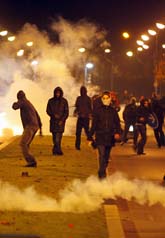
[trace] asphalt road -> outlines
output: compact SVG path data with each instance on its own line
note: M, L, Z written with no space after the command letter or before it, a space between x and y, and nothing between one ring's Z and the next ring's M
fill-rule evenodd
M126 238L165 238L165 184L163 178L165 174L165 147L159 148L157 146L153 135L153 131L148 127L148 136L147 143L145 147L145 151L146 155L137 155L134 151L132 147L132 140L130 139L127 143L122 146L118 143L113 149L111 155L111 160L109 164L108 171L109 175L114 174L114 172L121 172L124 174L124 178L126 178L131 182L131 186L135 186L135 199L132 200L129 196L130 188L124 183L120 186L124 186L126 195L121 196L117 199L107 201L106 203L110 205L112 204L117 206L123 231ZM138 197L138 202L134 200ZM143 201L140 200L141 196ZM128 199L124 198L128 196Z

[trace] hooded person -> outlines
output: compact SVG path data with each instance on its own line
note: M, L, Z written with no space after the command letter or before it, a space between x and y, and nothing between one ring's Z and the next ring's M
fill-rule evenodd
M110 154L111 150L115 143L115 140L119 140L120 138L121 131L120 120L118 114L118 113L111 105L111 97L109 92L106 91L102 93L101 100L101 104L96 108L95 109L93 113L92 124L89 134L88 140L91 141L95 140L97 146L99 157L99 162L98 177L101 179L106 177L106 170L110 158ZM94 136L95 138L92 137Z
M76 98L74 114L77 115L76 131L76 135L75 148L78 150L80 150L81 140L81 136L82 130L83 128L87 137L88 137L89 128L89 124L92 113L92 104L91 99L87 94L87 89L85 86L81 86L80 91L80 96L79 96Z
M46 111L50 118L50 132L52 133L53 145L53 149L52 151L53 155L63 155L62 149L61 148L61 144L63 133L65 129L65 127L66 119L67 119L69 115L69 111L68 102L63 96L63 91L61 87L56 87L54 90L54 96L48 100Z
M136 122L136 112L137 110L136 99L135 97L131 97L129 103L126 104L123 111L124 127L122 138L121 145L122 145L127 142L128 138L127 137L129 130L130 126L134 127L133 128L133 145L134 143L133 147L135 150L137 141L136 126L135 127Z
M146 124L148 123L148 119L150 115L152 112L151 106L149 100L147 98L143 98L140 100L140 104L137 108L136 113L136 137L137 135L136 141L137 141L135 150L136 150L138 155L145 155L144 151L144 147L146 143L147 139L147 135L146 131L147 129Z
M23 129L23 132L22 137L20 143L20 147L21 145L23 155L27 163L26 167L36 167L37 165L37 163L33 155L29 152L29 148L32 141L34 137L38 130L39 128L40 130L40 135L42 135L42 125L40 117L37 111L30 101L28 100L27 99L25 94L24 91L20 90L17 94L17 97L18 101L13 103L12 108L15 110L20 109L20 115L24 131Z

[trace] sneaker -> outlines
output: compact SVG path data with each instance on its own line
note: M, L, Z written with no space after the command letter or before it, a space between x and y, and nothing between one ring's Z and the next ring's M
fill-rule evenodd
M123 141L121 142L120 143L121 147L122 146L126 143Z
M146 153L142 152L137 152L138 155L146 155Z
M91 144L91 145L93 148L94 149L98 148L97 147L97 145L95 141L93 140Z
M136 145L133 145L133 149L136 153L137 147Z
M80 147L76 147L75 146L76 150L80 150Z
M24 166L26 167L37 167L37 163L35 162L31 163L28 164Z

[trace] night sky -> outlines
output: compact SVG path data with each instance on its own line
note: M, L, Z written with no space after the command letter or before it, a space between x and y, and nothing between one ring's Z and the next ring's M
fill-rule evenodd
M84 0L82 1L76 0L16 0L0 0L0 25L5 27L13 31L17 31L27 22L35 24L42 29L48 29L52 19L56 19L59 15L63 17L68 20L77 21L84 18L97 24L103 27L112 34L117 37L123 30L127 30L132 32L136 34L146 28L153 25L157 20L165 20L165 0L96 0Z
M113 53L114 51L117 56L125 53L128 48L136 47L136 41L142 33L145 33L148 29L153 27L157 21L165 23L165 0L85 0L81 1L77 0L6 0L0 0L0 26L2 29L6 29L14 34L21 30L25 23L35 24L40 30L46 30L51 35L51 24L54 20L58 20L59 16L74 23L80 20L85 19L90 22L93 23L107 31L107 39L111 44ZM128 31L131 35L130 39L124 42L121 33L124 31ZM134 67L130 67L126 62L121 60L124 68L127 73ZM142 81L151 86L150 80L151 81L150 77L146 76L146 79ZM138 75L143 69L137 69L135 75ZM56 36L52 40L57 40ZM136 83L139 80L135 79ZM141 85L139 84L140 89L141 91Z

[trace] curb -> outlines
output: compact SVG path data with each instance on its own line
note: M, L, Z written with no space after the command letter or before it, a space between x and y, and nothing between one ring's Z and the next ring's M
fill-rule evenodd
M106 221L107 225L108 234L108 238L125 238L125 236L122 226L118 209L116 205L112 205L108 204L110 205L104 204L106 205L103 205L104 210L105 214Z
M5 142L1 144L0 145L0 150L1 150L11 143L12 142L18 138L18 136L13 136L15 137L7 138L6 138Z

